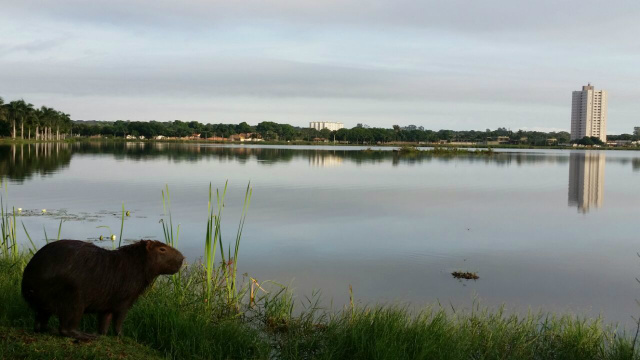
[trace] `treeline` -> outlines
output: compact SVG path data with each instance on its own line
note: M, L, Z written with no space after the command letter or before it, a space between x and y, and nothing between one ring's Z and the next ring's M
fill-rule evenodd
M16 100L5 104L4 100L0 96L0 136L16 139L55 140L60 140L66 137L72 128L72 123L70 115L52 108L44 106L40 108L35 108L33 104L28 103L23 100Z
M324 140L354 143L365 143L370 144L396 142L436 142L440 141L455 142L480 142L501 137L507 137L515 142L528 145L546 145L548 140L556 139L558 143L569 143L570 135L566 132L552 132L520 131L514 132L504 128L482 131L424 130L414 126L402 127L395 125L391 128L377 128L357 127L335 131L324 129L319 131L314 129L270 122L262 122L255 126L250 125L245 122L238 124L203 124L195 121L185 122L177 120L169 122L148 121L124 121L120 120L113 122L89 121L74 121L72 129L73 133L83 136L92 136L99 135L111 137L140 136L147 138L153 138L157 136L174 137L188 137L198 134L202 138L228 138L232 135L250 133L259 134L262 139L268 141L320 141Z
M361 126L336 131L320 130L265 121L253 126L243 122L236 124L205 124L195 121L186 122L178 120L166 122L150 121L71 121L70 116L61 111L44 106L38 109L23 100L18 100L5 103L0 97L0 136L15 139L57 140L64 139L69 135L89 137L91 136L124 137L128 135L150 139L158 136L181 138L197 136L201 138L229 138L233 135L250 133L253 138L260 138L266 141L333 141L356 144L381 144L393 142L427 143L442 142L473 142L496 141L513 144L539 146L570 143L570 136L568 132L511 131L505 128L481 131L428 130L414 125L403 127L394 124L392 128L372 128ZM640 134L608 135L608 140L640 140ZM588 142L588 138L581 141Z

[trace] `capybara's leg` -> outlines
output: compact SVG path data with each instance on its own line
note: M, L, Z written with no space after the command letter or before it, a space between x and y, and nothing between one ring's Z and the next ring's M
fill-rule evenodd
M51 314L44 311L40 311L36 314L35 319L34 332L47 332L48 330L48 322L51 315Z
M123 309L116 312L114 312L114 329L117 336L121 336L122 334L122 328L124 320L128 311L128 309Z
M99 317L99 319L98 334L102 335L106 335L108 331L112 318L112 313L100 313L98 317Z
M95 339L98 336L84 333L77 330L79 326L84 310L79 301L67 303L66 307L59 312L60 327L59 329L60 335L77 339L83 341Z

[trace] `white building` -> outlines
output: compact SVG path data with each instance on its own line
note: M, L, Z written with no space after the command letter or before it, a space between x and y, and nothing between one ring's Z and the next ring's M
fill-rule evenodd
M344 124L340 122L310 122L308 127L315 129L319 131L324 129L328 129L331 131L336 131L340 129L344 128Z
M573 91L572 98L571 131L571 140L581 139L586 136L599 138L602 142L606 143L607 111L607 94L605 90L596 91L592 85L588 84L587 86L583 86L581 91Z

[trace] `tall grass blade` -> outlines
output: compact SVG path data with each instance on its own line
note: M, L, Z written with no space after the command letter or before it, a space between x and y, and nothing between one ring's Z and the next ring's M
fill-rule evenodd
M124 201L122 204L122 210L121 227L120 231L118 247L121 247L122 241L123 230L125 215L125 210Z

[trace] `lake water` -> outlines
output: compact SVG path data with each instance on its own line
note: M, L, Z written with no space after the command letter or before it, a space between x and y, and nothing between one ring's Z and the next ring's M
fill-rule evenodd
M233 242L247 182L254 190L240 248L239 269L260 280L273 280L293 286L299 299L320 288L325 305L342 306L349 298L348 286L352 284L355 296L361 303L408 302L416 306L436 303L469 309L474 301L493 308L503 304L511 311L544 310L570 312L590 316L604 315L606 321L629 325L640 309L635 300L640 298L640 286L635 279L640 276L640 152L531 150L503 151L490 157L476 156L402 158L388 149L368 153L357 147L314 147L234 146L155 143L95 143L0 147L0 172L8 190L3 201L23 210L22 220L34 239L44 244L44 227L50 237L56 237L60 218L64 218L62 237L95 241L100 235L119 234L122 202L131 213L124 225L124 239L163 238L159 222L163 212L161 191L168 183L174 222L180 224L179 249L193 261L203 254L209 183L222 188L226 180L230 181L223 221L224 241ZM481 278L477 281L458 281L449 274L454 270L475 271Z

